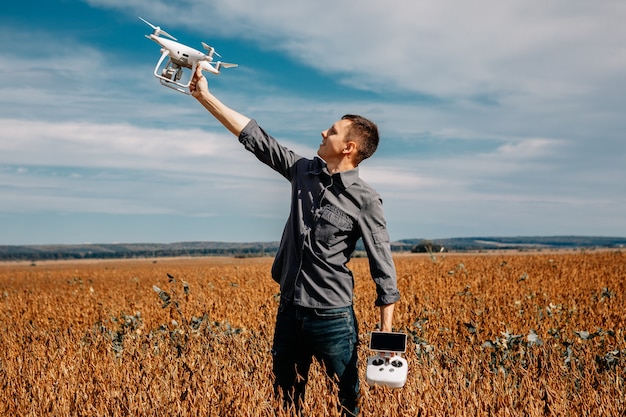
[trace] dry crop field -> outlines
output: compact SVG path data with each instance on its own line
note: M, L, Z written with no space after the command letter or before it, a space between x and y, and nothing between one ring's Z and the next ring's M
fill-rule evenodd
M271 259L179 258L154 260L72 261L0 264L0 416L288 416L290 412L279 409L272 393L270 352L278 288L269 276ZM379 312L372 306L376 291L368 273L366 258L352 260L356 281L355 307L361 332L362 416L622 416L626 409L626 255L619 251L584 252L408 255L395 257L402 299L396 308L394 328L409 334L409 376L404 388L369 387L365 382L368 333L375 328ZM335 393L319 366L313 366L304 409L311 416L336 415Z

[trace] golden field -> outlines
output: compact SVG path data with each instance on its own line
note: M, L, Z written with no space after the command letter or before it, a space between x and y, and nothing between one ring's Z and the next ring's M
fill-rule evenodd
M155 260L71 261L28 263L0 263L0 416L288 416L273 397L270 350L279 287L269 277L271 258L176 258ZM404 388L369 387L365 382L368 333L374 330L380 315L373 305L375 290L364 258L350 262L355 274L355 308L361 332L362 416L622 416L626 409L626 255L619 251L591 251L586 252L400 255L395 258L402 299L396 306L394 329L408 333L409 376ZM337 415L334 389L319 366L312 367L304 410L311 416Z

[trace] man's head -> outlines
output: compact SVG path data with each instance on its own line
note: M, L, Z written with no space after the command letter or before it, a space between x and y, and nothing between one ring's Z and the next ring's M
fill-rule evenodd
M357 154L356 163L357 165L363 160L368 158L373 155L377 148L379 141L379 137L377 125L368 119L358 115L347 114L342 117L342 120L348 120L352 122L348 129L347 138L348 141L355 141L357 144Z
M356 166L363 160L370 157L375 151L379 142L378 130L376 125L369 120L361 116L348 114L344 116L340 120L336 122L328 129L322 132L322 143L318 151L318 155L330 164L345 162L346 156L349 156L349 160L352 165Z

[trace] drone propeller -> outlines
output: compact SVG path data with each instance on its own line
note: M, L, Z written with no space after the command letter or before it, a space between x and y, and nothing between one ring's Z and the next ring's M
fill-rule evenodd
M210 46L204 42L202 42L202 45L205 50L208 51L208 54L211 58L214 54L215 55L221 58L221 56L220 54L216 52L214 47Z
M158 36L161 35L168 37L174 40L178 40L177 39L163 30L158 26L155 26L144 19L140 17L138 18L148 25L153 29L154 29L154 35Z

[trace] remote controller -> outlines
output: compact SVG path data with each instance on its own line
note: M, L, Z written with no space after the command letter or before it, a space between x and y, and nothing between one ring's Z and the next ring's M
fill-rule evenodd
M408 371L408 362L400 355L406 351L406 334L391 332L372 332L370 340L370 349L378 353L368 358L366 374L366 382L370 385L384 385L393 388L402 388L406 382Z

